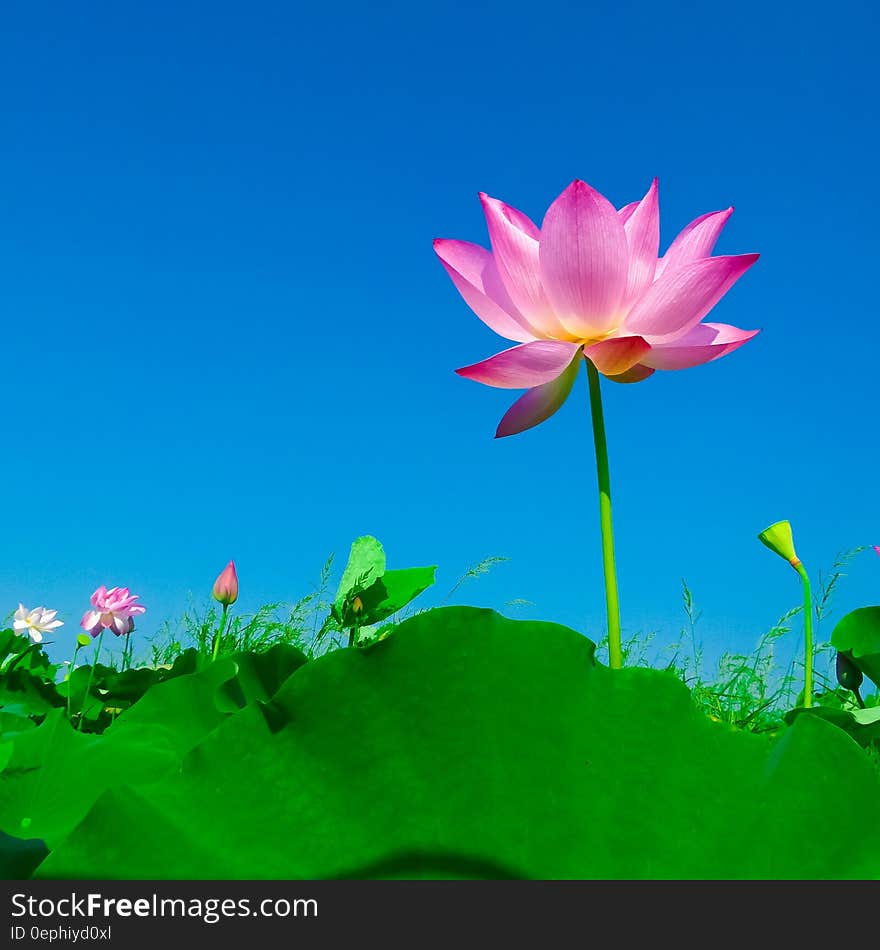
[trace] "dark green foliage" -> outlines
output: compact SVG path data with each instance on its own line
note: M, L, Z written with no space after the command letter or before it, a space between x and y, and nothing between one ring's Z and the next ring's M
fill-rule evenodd
M845 653L859 669L877 685L880 686L880 606L870 606L857 609L844 616L833 630L831 643L839 651Z
M21 880L30 878L33 872L48 854L48 849L43 841L36 839L21 839L6 834L0 831L0 877L4 880Z
M54 683L58 667L50 662L41 645L33 643L29 637L19 635L10 629L0 631L0 719L0 736L8 731L19 731L30 727L33 719L43 717L54 708L64 705L63 699L57 693Z
M836 675L840 685L849 690L857 693L862 685L864 678L862 672L849 656L843 652L838 652L836 656Z

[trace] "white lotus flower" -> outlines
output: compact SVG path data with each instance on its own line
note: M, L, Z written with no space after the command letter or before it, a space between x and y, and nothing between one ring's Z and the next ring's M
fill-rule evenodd
M48 634L63 625L62 621L55 620L57 610L47 610L41 606L30 611L21 604L14 615L13 627L15 631L27 633L36 644L42 642L44 634Z

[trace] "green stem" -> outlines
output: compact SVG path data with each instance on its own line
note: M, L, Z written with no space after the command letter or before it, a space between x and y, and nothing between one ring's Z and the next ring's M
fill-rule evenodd
M812 603L810 583L808 575L802 564L798 562L796 569L802 580L804 595L805 652L805 671L804 706L809 708L812 704L813 680L813 639L812 616Z
M228 608L228 604L222 604L222 614L220 626L214 642L212 654L212 661L216 660L218 656L220 644L226 623Z
M623 666L620 626L618 594L614 550L609 469L604 420L598 371L590 360L586 359L589 386L598 482L601 532L609 645L609 666L614 670Z
M106 628L102 628L96 644L95 656L90 671L89 677L80 712L80 718L78 724L78 731L82 731L82 726L84 715L85 705L88 700L100 651L104 634Z
M71 660L68 674L67 691L67 717L69 722L71 719L71 702L70 681L75 667L75 663L78 653L81 648L77 642L72 660Z

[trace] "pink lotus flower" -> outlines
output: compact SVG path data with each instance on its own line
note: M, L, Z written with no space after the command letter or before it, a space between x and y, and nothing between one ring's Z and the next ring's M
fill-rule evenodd
M640 382L658 370L680 370L717 359L737 349L760 331L701 321L759 255L711 256L712 249L733 208L702 215L686 226L659 260L659 214L656 178L644 198L617 211L605 197L581 180L574 181L550 206L539 229L526 215L496 199L480 194L493 251L464 241L437 239L433 247L463 298L480 319L500 335L520 344L456 372L460 375L494 387L529 389L502 418L495 437L516 434L549 418L566 400L585 355L608 378L620 383Z
M234 561L230 561L226 567L217 578L213 587L212 594L215 600L227 607L234 603L238 597L238 581L234 565Z
M134 629L134 616L145 613L146 607L135 603L140 595L131 595L129 588L115 587L109 590L103 584L91 595L91 603L94 609L85 613L81 622L81 627L95 637L104 629L110 629L117 636L126 635Z

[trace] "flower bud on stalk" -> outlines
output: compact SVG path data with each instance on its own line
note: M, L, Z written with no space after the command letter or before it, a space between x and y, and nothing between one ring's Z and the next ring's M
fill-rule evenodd
M812 706L813 667L812 598L809 577L795 551L791 526L787 519L773 524L758 534L759 540L766 546L788 562L800 576L802 582L804 601L805 658L804 665L804 707Z
M767 547L789 562L796 571L801 562L795 552L791 526L789 522L784 520L775 523L760 533L758 537Z
M216 660L226 624L228 608L237 601L239 590L238 580L235 568L234 561L231 560L217 578L212 591L212 597L222 605L222 615L219 627L214 639L214 643L212 651L212 660Z
M220 603L226 607L231 606L237 600L239 590L238 581L235 568L234 561L230 561L226 567L217 578L213 587L212 596Z

